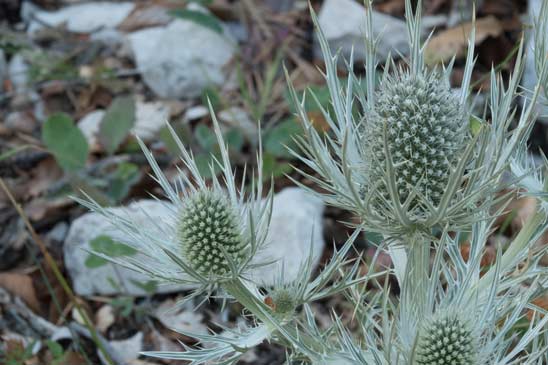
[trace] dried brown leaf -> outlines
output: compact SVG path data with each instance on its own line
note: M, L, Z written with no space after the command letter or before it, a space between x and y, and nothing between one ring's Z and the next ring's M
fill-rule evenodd
M0 273L0 287L5 289L12 294L19 297L35 312L40 312L40 306L33 283L32 279L29 275L18 273L6 272L4 273Z
M467 48L467 43L473 24L471 21L441 32L432 37L425 50L424 56L426 63L430 65L442 62L448 62L455 54L457 58L464 56ZM489 37L497 37L502 34L503 28L498 19L493 16L490 16L476 20L476 31L475 44L479 44Z

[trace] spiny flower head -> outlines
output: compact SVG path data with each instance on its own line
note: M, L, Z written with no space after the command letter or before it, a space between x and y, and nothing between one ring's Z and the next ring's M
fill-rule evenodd
M474 365L477 352L477 341L470 324L464 320L457 314L444 313L435 317L426 323L419 331L415 354L415 365Z
M366 1L364 78L354 73L352 56L348 61L348 76L345 81L339 78L339 53L334 54L322 30L317 28L318 41L325 61L325 78L330 97L330 107L326 108L317 96L313 96L329 128L327 133L317 131L306 109L306 99L289 84L289 90L297 108L299 119L303 125L304 135L299 141L300 153L295 153L307 167L299 172L319 185L320 193L328 204L349 210L359 216L363 228L402 243L407 233L418 232L428 237L433 229L466 230L476 221L490 215L494 204L494 196L509 184L502 179L508 163L520 146L525 145L535 119L531 108L523 108L517 127L511 127L515 114L512 105L517 94L522 65L523 48L519 49L514 70L507 86L498 77L493 77L488 106L491 118L488 123L483 116L473 115L472 75L474 67L474 31L470 36L460 91L453 93L449 85L453 64L432 69L425 62L423 33L420 5L414 13L410 1L405 1L410 53L405 65L398 69L390 57L386 60L381 83L377 80L379 60L375 57L376 40L373 34L372 1ZM548 67L543 66L542 81L546 76ZM478 128L469 128L472 117ZM538 87L531 100L538 99ZM313 21L319 26L317 18L312 14Z
M194 293L209 292L225 281L242 277L261 265L257 263L251 264L256 252L263 247L266 241L272 208L273 189L263 195L263 185L255 181L263 181L262 170L262 149L260 145L257 160L257 174L250 179L250 189L246 190L246 180L237 183L218 121L212 111L213 126L221 155L210 164L211 176L208 181L203 177L192 153L186 149L175 131L168 125L169 130L181 153L182 166L175 181L169 181L162 171L151 152L142 141L138 141L167 200L155 202L164 206L161 220L145 211L139 213L149 218L145 223L114 209L104 208L90 197L86 200L77 199L81 204L106 217L117 231L116 239L138 251L136 255L120 257L104 257L114 262L144 274L161 283L175 283L190 284L199 288Z
M465 145L466 130L467 122L458 99L452 92L447 82L434 72L424 72L417 75L400 70L392 75L386 74L378 90L375 108L364 132L367 149L366 162L369 186L371 181L376 181L384 176L386 167L386 149L389 153L394 167L394 178L397 192L402 205L414 189L436 206L446 189L451 166L455 165ZM380 186L381 193L388 199L388 190L386 186Z
M178 233L181 246L182 256L194 270L204 275L224 276L230 272L230 261L238 266L249 252L246 242L241 233L242 224L236 211L226 196L205 190L199 192L189 198L183 206L179 222Z

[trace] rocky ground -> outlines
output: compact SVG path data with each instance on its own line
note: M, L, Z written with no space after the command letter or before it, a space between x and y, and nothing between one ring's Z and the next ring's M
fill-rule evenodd
M149 174L150 170L135 141L138 136L148 145L169 179L177 178L177 149L164 124L167 119L194 153L205 175L212 155L217 154L207 103L209 98L219 118L235 165L253 164L261 132L265 154L265 174L274 176L275 195L269 247L259 259L276 260L285 270L288 281L311 251L319 268L333 249L344 241L349 231L342 222L354 219L345 212L329 207L295 186L288 177L313 185L293 171L291 164L301 167L284 146L296 147L292 138L302 133L287 92L282 64L299 92L310 86L322 104L328 106L328 94L321 75L322 62L306 1L298 0L156 0L100 2L68 0L2 1L0 8L0 267L0 361L11 365L36 364L105 364L96 344L99 340L116 363L132 365L170 364L138 355L141 350L177 351L194 340L177 333L172 328L199 333L239 324L241 307L210 302L193 311L192 303L167 312L190 292L188 287L159 286L154 282L88 253L89 248L115 255L132 255L111 238L117 235L103 218L88 212L69 198L84 191L105 205L147 224L165 219L167 206L149 197L162 194ZM483 114L491 64L507 77L515 62L516 45L523 33L528 40L530 19L543 0L483 0L477 4L477 66L472 85L478 93L476 111ZM447 0L425 0L423 36L434 33L425 55L430 66L456 57L452 87L459 89L471 13L470 3ZM364 7L355 0L316 0L311 2L329 44L347 58L354 46L355 67L362 75ZM408 54L403 0L376 1L373 25L378 42L377 56L381 64L390 55ZM532 212L530 200L515 200L491 238L492 250L486 252L485 265L493 263L495 246L505 244ZM266 344L248 353L242 364L283 364L284 350ZM548 152L547 119L539 118L531 142L531 153ZM319 325L330 323L329 310L349 311L341 297L315 305ZM358 239L356 254L370 255L376 236L364 234ZM317 105L308 101L309 115L320 129L329 132ZM528 60L521 84L527 89L536 82L534 64ZM274 280L271 269L252 273L267 285ZM379 261L390 266L388 256ZM548 115L548 106L539 113ZM86 322L82 310L92 321Z

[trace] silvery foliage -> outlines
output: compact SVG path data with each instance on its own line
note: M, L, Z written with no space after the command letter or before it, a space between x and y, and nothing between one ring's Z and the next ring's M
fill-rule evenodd
M190 284L196 287L189 299L199 296L240 302L251 317L250 325L233 329L226 328L223 333L206 335L181 332L198 340L204 347L186 347L180 352L147 352L146 355L167 359L187 360L194 364L234 364L248 349L265 341L270 341L294 349L294 353L321 363L333 356L338 348L326 346L326 335L316 327L310 307L311 302L343 292L353 286L384 274L380 273L362 276L360 272L360 260L345 259L358 233L353 234L334 255L318 276L312 277L312 251L295 281L286 282L282 270L272 288L261 288L250 279L249 273L260 266L269 266L272 262L257 262L253 260L256 252L272 242L266 242L272 207L273 190L262 192L262 147L259 143L256 178L235 183L235 172L231 166L227 146L223 139L217 119L211 110L221 158L210 166L212 179L209 183L201 176L192 153L186 149L172 128L167 125L180 150L182 166L175 184L169 182L147 147L139 140L140 145L154 173L154 178L163 190L172 215L161 221L150 218L154 228L144 229L139 223L103 207L89 196L76 200L93 211L105 216L121 233L114 238L135 249L139 254L122 257L110 257L99 252L95 254L128 268L145 274L160 283ZM303 306L307 309L303 322L295 315L296 309ZM221 178L215 177L215 164L221 169Z
M272 191L261 201L261 153L259 148L257 182L251 181L251 193L244 193L245 182L236 187L226 145L214 114L213 121L221 153L222 180L214 177L210 186L201 177L193 157L171 131L180 148L184 168L175 187L169 183L146 146L140 143L158 182L173 205L171 220L156 222L154 230L146 230L123 217L116 216L89 198L79 202L105 216L128 237L124 242L138 250L139 256L109 259L164 282L181 282L199 285L194 293L240 302L251 320L239 327L205 335L180 332L197 339L201 345L178 352L147 352L152 357L185 360L193 364L235 364L247 350L266 341L287 347L288 363L331 364L425 365L548 364L548 313L531 302L548 287L548 269L538 264L546 250L535 249L535 243L546 229L548 209L544 172L532 163L525 145L535 119L534 106L548 76L548 61L541 43L537 41L536 58L539 83L519 113L514 106L523 66L523 51L520 47L513 74L507 84L492 70L489 103L490 118L471 115L470 81L474 64L474 30L470 36L462 89L457 95L450 94L448 81L453 62L440 70L430 70L424 65L420 29L420 4L414 13L409 0L405 3L411 53L408 70L396 69L389 59L378 89L375 84L375 41L372 37L371 3L367 2L365 81L359 80L352 70L352 57L348 63L349 78L344 85L337 75L338 62L319 29L319 39L326 62L326 79L331 98L331 112L318 103L330 128L330 135L320 135L314 128L294 88L290 85L306 135L300 142L303 154L294 153L316 174L307 176L326 192L322 196L328 203L355 212L362 220L355 231L315 278L311 275L311 257L295 281L286 283L281 272L279 283L265 290L250 280L247 273L261 263L253 262L253 255L264 246L270 216ZM195 260L199 251L185 251L184 237L200 233L186 228L183 209L197 202L204 193L213 208L201 221L206 229L218 206L231 217L224 226L231 232L230 245L238 254L218 246L217 236L201 237L193 238L203 249L218 248L210 258L223 262L223 269L208 273L198 268L208 255ZM495 219L504 209L510 194L500 194L501 189L514 186L538 200L537 211L505 249L498 249L495 263L486 269L481 263L489 234L493 231ZM311 303L342 292L354 307L353 323L358 327L351 332L335 311L329 328L319 328ZM385 237L366 273L359 269L362 262L345 258L361 229L382 233ZM424 161L409 151L421 151L421 140L434 136L428 147L446 155ZM378 104L395 95L419 86L414 101L395 100L396 110ZM394 264L393 270L374 272L376 258L387 251ZM394 275L401 290L397 298L376 278ZM516 326L527 310L533 318L517 334ZM435 117L427 126L433 130L423 130L419 119ZM460 241L469 241L467 256L461 252ZM415 120L417 134L402 123ZM536 23L548 19L546 5ZM400 110L406 111L409 121L396 118ZM412 171L415 178L406 179L404 171ZM233 222L242 224L237 234ZM431 92L436 106L429 105ZM413 144L406 152L406 141Z
M161 282L196 285L201 289L197 292L213 290L218 282L243 275L255 266L250 262L255 253L264 245L269 225L272 200L272 191L267 193L267 198L262 200L263 191L262 184L251 183L251 192L245 192L245 180L240 187L236 185L234 172L231 168L227 148L221 136L218 123L214 123L221 153L221 161L215 161L222 170L222 180L215 176L209 184L202 178L192 153L188 151L169 125L167 125L181 152L182 171L179 167L176 185L170 183L155 160L152 154L141 140L138 141L154 173L154 179L160 186L171 204L166 204L172 214L163 221L159 221L149 218L154 227L144 230L139 224L104 207L87 195L87 200L77 200L83 205L109 219L122 234L124 243L139 251L139 255L109 259L128 268L145 273L152 278ZM181 228L189 226L185 212L196 207L204 197L221 202L230 217L226 219L238 222L237 231L229 234L239 236L238 246L241 251L236 256L228 253L229 247L219 247L219 251L225 249L225 263L227 270L217 270L220 272L205 271L195 264L194 257L181 259L187 248L188 234L193 232L181 232ZM205 255L221 256L213 251L213 247L204 247ZM262 163L260 159L257 178L262 180ZM196 235L194 244L201 238ZM215 166L210 165L210 170L214 170ZM207 262L202 265L210 267ZM221 236L218 241L223 241Z
M534 43L535 50L534 51L536 71L539 82L542 86L545 98L544 102L548 102L548 78L546 74L542 80L543 74L542 68L545 62L545 57L548 53L548 18L546 15L548 11L548 2L543 1L539 10L539 13L536 19L533 19L534 35L535 40Z
M523 69L523 50L520 46L512 75L507 84L492 69L488 111L491 117L472 115L470 84L474 63L474 28L470 35L462 85L459 93L450 97L448 81L454 60L445 68L430 71L424 64L423 55L425 44L421 42L421 3L413 13L410 1L406 1L406 14L411 52L407 70L396 68L390 59L386 62L379 86L375 86L375 42L373 38L371 2L366 1L367 20L365 26L366 49L365 80L359 80L352 70L352 56L347 64L349 75L344 84L337 76L338 54L333 55L320 29L318 38L326 61L325 77L330 93L331 109L320 107L332 133L325 135L315 129L304 108L305 103L290 85L306 135L299 141L303 154L295 153L314 173L300 172L322 188L322 197L330 204L353 212L361 218L360 228L380 233L385 237L386 249L394 264L394 272L401 290L399 299L394 301L385 290L380 294L364 293L352 287L349 297L354 303L361 327L361 338L356 339L338 322L339 343L348 363L387 364L539 364L547 362L547 324L546 311L531 304L532 299L545 293L548 285L548 269L539 265L539 259L547 252L534 247L547 225L547 197L544 175L548 161L540 168L535 166L527 153L527 141L536 118L534 106L548 79L548 60L545 34L537 32L536 61L539 82L520 112L514 106ZM499 248L495 264L488 269L482 268L481 262L489 234L494 228L495 218L503 212L510 196L500 192L511 187L520 188L520 194L538 197L537 211L503 252ZM526 309L536 313L529 326L518 336L515 327ZM459 323L457 332L443 332L435 322ZM535 25L542 26L548 22L548 7L545 2ZM470 241L468 256L462 254L459 242ZM461 335L470 339L470 343L458 340ZM430 85L436 77L440 79L437 86ZM431 263L432 248L436 255Z

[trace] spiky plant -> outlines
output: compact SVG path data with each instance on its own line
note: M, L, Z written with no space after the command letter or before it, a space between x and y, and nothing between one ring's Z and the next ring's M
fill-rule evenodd
M386 61L378 90L375 90L375 41L372 37L372 14L368 13L366 25L366 39L365 80L359 80L352 70L353 59L349 60L349 78L344 86L337 76L337 55L333 55L320 29L318 38L326 63L326 81L331 96L332 112L320 105L331 132L325 136L315 129L304 107L304 101L290 85L290 91L298 106L297 112L305 131L305 137L299 141L303 153L297 154L316 174L301 173L317 183L325 193L321 195L328 203L354 212L361 218L364 229L397 238L419 231L427 236L435 229L450 228L456 230L470 229L472 223L489 215L491 208L497 201L495 194L506 186L501 178L518 147L526 143L535 116L530 106L537 102L540 86L532 95L515 128L509 128L515 114L510 100L516 97L523 64L523 48L519 49L513 76L506 88L493 72L489 111L492 117L489 123L481 116L471 115L473 100L470 88L471 77L474 65L474 29L471 33L461 89L455 93L450 90L449 83L453 62L446 67L431 71L425 64L421 39L420 6L415 15L408 6L406 12L411 51L410 59L405 69L396 69L391 60ZM545 80L545 69L539 79ZM472 119L474 128L469 128Z
M320 186L328 203L354 212L362 219L354 233L314 278L312 271L312 254L294 281L285 283L282 270L274 287L264 289L247 274L260 264L253 259L265 242L271 207L271 192L263 201L261 184L252 181L250 195L236 187L228 153L217 120L212 116L221 153L222 180L214 176L208 185L200 174L194 159L170 128L181 150L184 168L175 186L169 183L145 145L140 143L158 181L170 202L171 217L147 230L89 199L79 202L105 216L125 234L125 243L139 251L137 256L108 258L160 281L197 284L194 295L209 295L241 303L251 321L245 326L206 335L188 334L205 346L187 347L181 352L148 352L149 356L188 361L192 364L235 364L247 350L267 341L287 348L288 363L394 365L540 365L548 362L548 312L531 303L548 288L548 269L538 263L546 250L535 250L535 244L547 227L548 201L544 173L548 163L545 159L542 171L528 157L526 142L535 120L535 106L548 74L548 59L539 45L535 57L539 81L519 113L513 106L523 65L523 50L520 46L512 75L506 84L492 70L488 109L491 117L472 115L470 83L474 61L474 29L471 33L461 90L455 94L448 85L453 63L433 70L424 64L420 7L413 13L410 0L405 1L411 54L407 66L398 69L388 59L379 86L375 89L375 41L373 37L371 1L366 1L366 72L363 84L353 72L351 56L348 81L343 86L337 75L337 63L320 29L318 38L326 63L326 76L333 112L320 105L331 132L322 136L310 122L303 103L289 84L306 134L300 143L304 154L296 154L315 174L302 173ZM537 198L537 211L503 250L499 246L493 265L485 269L481 264L490 233L494 230L496 218L503 210L510 194L499 194L503 187L519 188L519 193ZM333 312L331 327L319 328L311 303L342 292L353 306L352 323L359 333L352 333L340 316ZM345 259L361 229L378 232L385 237L366 271L359 260ZM393 274L400 289L397 297L374 279ZM376 258L387 251L394 269L374 274ZM518 336L516 329L525 311L533 316ZM548 6L544 6L537 23L548 19ZM262 181L262 155L258 155L258 181ZM464 241L469 243L466 256L459 243Z
M215 128L221 153L221 161L214 161L222 171L222 177L226 185L213 172L216 166L210 165L213 177L210 184L202 177L192 154L188 152L172 128L168 127L181 152L181 157L185 171L180 170L179 176L174 186L169 182L156 162L152 154L142 141L138 141L155 175L155 180L160 184L170 204L166 205L171 214L163 224L155 224L152 229L143 230L137 222L132 222L95 202L90 196L87 200L77 199L80 203L105 216L123 233L127 244L137 250L141 254L127 258L109 258L120 264L137 271L143 272L161 282L181 283L194 285L200 288L196 293L209 292L218 287L220 283L243 277L257 263L251 264L254 255L265 243L270 217L272 198L272 191L268 192L266 198L262 198L263 192L262 185L252 182L252 191L248 193L243 188L237 188L233 171L230 164L227 147L222 138L218 124L215 119ZM258 172L257 179L262 180L262 161L259 153Z
M383 202L390 199L389 188L383 180L388 157L392 160L396 194L400 204L405 204L409 199L409 207L418 217L431 206L437 207L447 187L451 168L457 165L469 139L468 122L457 95L452 92L448 81L435 72L423 71L418 75L399 68L394 74L385 74L376 95L376 104L370 115L365 117L362 123L363 127L364 163L365 168L364 175L366 183L361 188L365 196L369 196L377 190L382 194L383 199L371 206L382 215ZM426 200L429 205L421 204L421 199ZM370 184L378 180L381 184Z
M518 340L513 333L522 311L548 287L547 270L537 264L543 252L534 252L532 248L546 226L547 201L543 173L531 163L526 151L527 141L536 118L534 110L548 75L548 56L537 50L536 59L539 82L531 92L520 114L512 105L520 95L518 86L523 70L523 47L519 48L513 73L506 85L492 70L487 110L491 116L472 114L473 96L469 87L474 64L474 27L470 35L462 85L458 92L451 91L449 84L453 61L446 67L429 68L424 61L425 44L421 40L421 1L414 13L410 1L406 1L406 15L411 54L406 66L397 68L391 59L387 60L379 85L375 87L375 40L373 36L371 2L366 1L366 24L365 80L361 80L354 74L352 55L348 63L348 79L343 85L337 75L338 55L333 55L320 29L318 39L326 64L325 76L332 108L328 109L318 104L330 128L327 134L318 131L309 119L303 99L290 87L305 134L299 141L302 153L294 153L313 173L300 172L321 187L321 196L332 205L352 211L361 218L360 228L382 234L386 242L377 252L387 251L394 265L394 274L402 292L395 302L387 295L374 296L352 288L350 297L362 322L360 346L340 323L336 321L340 346L348 356L348 363L387 364L511 364L541 364L545 348L541 339L548 320L540 315ZM485 274L480 266L488 235L494 228L495 217L503 211L509 196L502 189L518 187L521 193L539 198L538 211ZM462 330L474 336L468 352L461 357L442 348L424 333L436 326L441 317L447 316L449 308L457 313ZM469 259L463 256L458 243L468 236L471 253ZM530 259L522 271L516 271L529 254ZM545 4L539 19L548 18ZM436 251L436 258L431 262L431 249ZM529 350L532 343L536 351Z
M272 188L263 199L262 185L255 181L262 181L262 147L260 143L257 159L257 180L250 181L251 192L245 192L245 179L237 188L226 145L213 110L212 117L221 157L220 161L214 161L221 170L222 181L214 172L216 166L210 165L212 181L208 183L201 175L191 152L186 149L172 128L167 126L180 150L183 167L175 184L171 184L161 170L148 148L139 140L140 145L153 170L155 179L164 191L170 216L146 229L113 210L105 208L88 196L86 200L76 198L81 204L106 217L121 234L116 238L137 251L135 256L111 257L99 252L95 253L115 263L147 275L160 283L190 284L196 288L187 299L203 295L229 300L237 300L253 318L252 325L230 330L230 335L220 334L203 335L181 332L211 346L188 348L183 352L146 352L147 356L190 361L195 364L236 362L248 349L265 341L276 342L320 363L338 357L336 348L326 346L324 337L296 320L293 314L298 307L343 291L354 284L364 282L367 278L358 276L360 261L345 259L358 232L351 236L340 251L335 251L332 259L319 276L311 281L313 254L304 262L297 278L291 283L285 282L283 272L266 294L259 289L262 284L253 282L254 270L273 263L255 261L255 255L266 243L272 205ZM340 272L340 267L352 263L348 272Z

